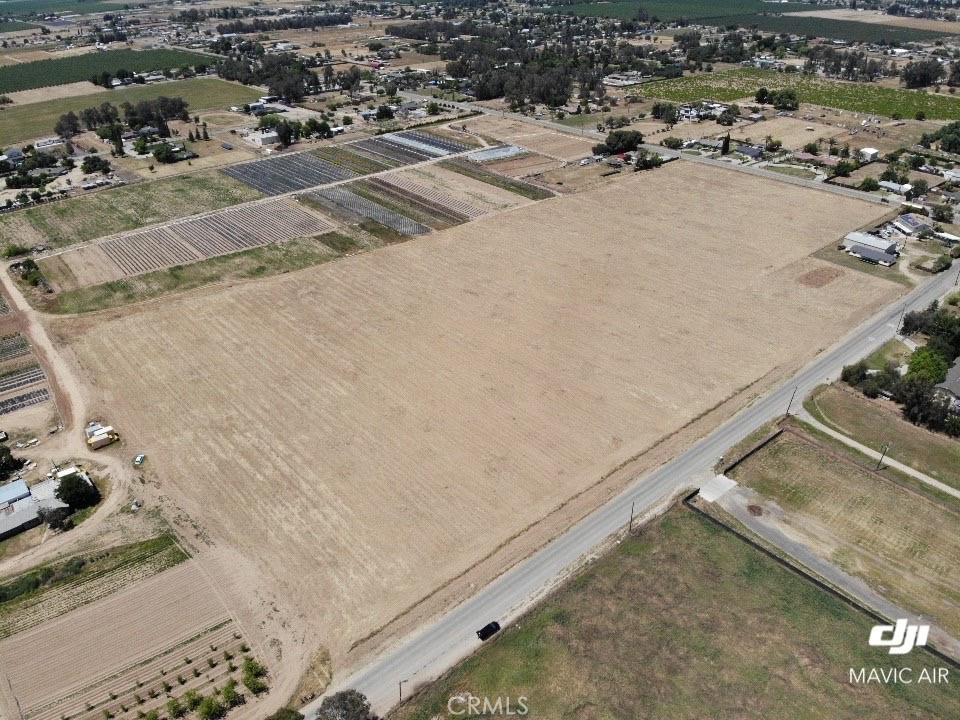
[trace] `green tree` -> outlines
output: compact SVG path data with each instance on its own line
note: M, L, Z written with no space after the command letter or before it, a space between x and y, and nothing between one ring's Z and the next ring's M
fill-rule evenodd
M190 689L185 692L182 699L187 709L191 711L196 709L202 701L203 697L196 689Z
M730 151L730 143L731 141L729 132L724 138L722 142L721 149L721 155L728 155Z
M390 107L386 105L381 105L376 108L375 120L380 121L389 120L394 118L394 114Z
M237 681L231 678L225 684L221 691L220 696L222 701L228 708L232 708L244 703L244 698L237 690Z
M911 356L908 369L908 375L924 378L934 384L942 382L945 378L949 369L949 362L941 353L928 347L919 347Z
M176 697L171 697L166 703L166 709L169 716L175 720L182 717L186 712L186 710L181 702Z
M661 141L661 145L674 150L679 150L682 146L683 142L680 138L671 136L666 138Z
M196 709L197 715L200 720L218 720L224 716L226 709L222 703L214 696L207 696L201 700Z
M100 494L96 486L88 482L79 474L75 474L62 479L54 494L57 499L67 504L74 511L95 505L100 501Z
M5 445L0 445L0 479L7 480L11 474L20 469L25 465L26 461L22 459L13 456L9 447Z
M932 217L935 221L945 223L952 223L954 219L954 210L950 205L943 204L933 206L931 214Z
M372 716L370 703L364 694L355 690L344 690L325 698L322 703L317 716L318 720L371 720Z
M879 181L875 178L871 177L865 177L859 185L859 189L868 192L875 191L880 189Z

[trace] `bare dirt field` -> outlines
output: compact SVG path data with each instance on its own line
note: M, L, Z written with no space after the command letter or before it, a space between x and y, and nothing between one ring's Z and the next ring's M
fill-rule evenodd
M472 118L464 123L470 132L497 138L506 143L516 144L546 156L562 160L572 160L591 155L595 140L562 133L515 119L484 115L477 118Z
M9 93L8 96L14 103L23 105L36 102L74 97L90 94L103 91L102 87L94 85L86 80L81 82L71 83Z
M769 134L773 139L782 141L784 149L799 150L807 143L821 141L826 142L831 138L836 138L841 145L849 136L848 131L842 128L817 122L811 122L798 118L782 116L772 118L743 127L733 136L738 138L746 134L754 141L761 141Z
M397 245L259 283L150 303L122 312L56 322L57 337L67 337L96 407L148 454L163 487L198 524L257 564L264 578L300 615L308 636L330 648L337 672L351 645L378 629L506 544L533 549L528 529L552 513L572 513L564 503L717 404L749 387L753 392L800 364L901 288L848 271L819 288L799 280L823 265L808 254L879 215L875 205L719 169L673 163L652 174L633 174L603 188L536 203ZM697 197L696 211L658 198Z
M508 159L487 163L487 166L503 174L519 178L551 171L563 166L563 162L535 153L530 153L521 157Z
M419 184L450 195L466 202L481 210L488 212L510 209L529 204L530 200L516 193L444 168L432 163L390 174L391 178L408 179Z
M952 32L960 34L960 23L932 19L895 16L880 12L845 9L836 9L807 11L796 13L783 13L787 15L793 15L807 17L817 17L829 19L904 27L945 32Z

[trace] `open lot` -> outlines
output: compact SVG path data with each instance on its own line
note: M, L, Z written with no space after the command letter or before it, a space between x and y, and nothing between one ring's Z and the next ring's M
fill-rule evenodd
M25 245L45 244L57 247L88 241L104 236L231 205L261 197L259 192L216 171L202 171L103 191L0 215L0 245L14 242Z
M774 503L764 508L778 526L845 571L866 581L874 590L900 606L936 620L945 631L955 636L960 630L960 578L953 570L960 561L960 517L955 510L874 473L870 460L857 461L851 455L800 430L785 433L731 471L730 476Z
M582 138L565 133L559 133L548 128L536 126L530 123L508 118L503 118L490 115L484 115L464 121L468 131L484 136L490 136L499 140L506 144L515 144L554 159L573 160L592 155L592 147L596 142L589 138Z
M837 9L807 10L797 15L807 18L819 18L910 28L960 34L960 23L933 19L892 15L881 11L860 10L844 8ZM795 13L784 13L790 17Z
M774 382L898 291L897 285L847 273L818 288L798 280L823 264L805 257L814 249L877 216L877 206L830 194L778 184L732 171L673 163L652 174L635 174L601 189L549 200L477 220L401 244L278 278L144 306L98 323L59 321L93 396L156 462L161 482L206 529L255 561L266 579L302 612L310 629L339 661L350 646L465 571L530 526L602 480L605 475L729 397ZM697 196L697 213L659 202L658 197ZM731 206L731 191L744 200Z
M804 403L809 412L826 424L865 445L879 451L889 442L888 456L946 483L960 489L960 442L943 434L935 433L910 423L900 416L899 405L883 399L870 400L858 392L839 386L823 386L815 391Z
M107 102L119 105L124 102L132 103L161 96L181 97L187 102L191 112L207 109L226 109L233 105L241 105L256 99L260 96L261 90L214 78L195 78L148 85L135 86L108 91L103 90L84 95L66 97L27 104L6 106L0 109L0 135L6 144L14 144L52 135L54 126L59 116L71 110L75 112ZM92 91L97 88L91 84Z
M543 720L621 718L699 720L706 717L775 720L849 720L874 717L949 718L960 712L960 693L955 684L940 686L850 685L847 675L849 667L912 666L916 678L921 668L941 665L934 657L915 654L900 661L866 645L872 621L693 512L676 509L627 540L542 605L489 642L467 661L394 713L398 720L455 719L447 704L451 696L510 697L515 707L518 697L525 696L530 716ZM464 706L454 701L454 712Z

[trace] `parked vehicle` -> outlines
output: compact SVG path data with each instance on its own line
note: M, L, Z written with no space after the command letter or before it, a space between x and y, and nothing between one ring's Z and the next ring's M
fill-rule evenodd
M481 641L485 641L491 637L501 629L501 627L497 621L492 621L478 630L476 634Z

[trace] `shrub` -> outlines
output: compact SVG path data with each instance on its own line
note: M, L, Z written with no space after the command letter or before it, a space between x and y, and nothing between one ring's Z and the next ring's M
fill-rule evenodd
M864 395L870 398L875 398L879 396L881 389L876 380L870 378L865 380L861 388Z
M230 709L244 703L244 697L236 690L237 684L235 680L231 679L226 682L226 683L221 691L220 695L222 702Z
M165 707L170 718L176 719L182 717L186 712L186 710L178 699L171 697L166 703Z
M188 710L193 711L198 707L203 698L198 691L194 689L191 689L186 691L182 698L184 704Z
M222 703L216 698L212 696L202 698L196 709L199 720L217 720L225 715L226 709Z
M909 364L908 375L921 377L935 384L942 382L945 378L949 369L949 361L939 352L927 346L918 348L912 355Z
M868 368L865 361L860 361L851 365L844 366L841 373L841 380L849 385L858 386L862 384L866 378Z
M677 150L682 147L683 141L679 138L671 136L666 138L661 141L661 145L662 145L670 149Z

